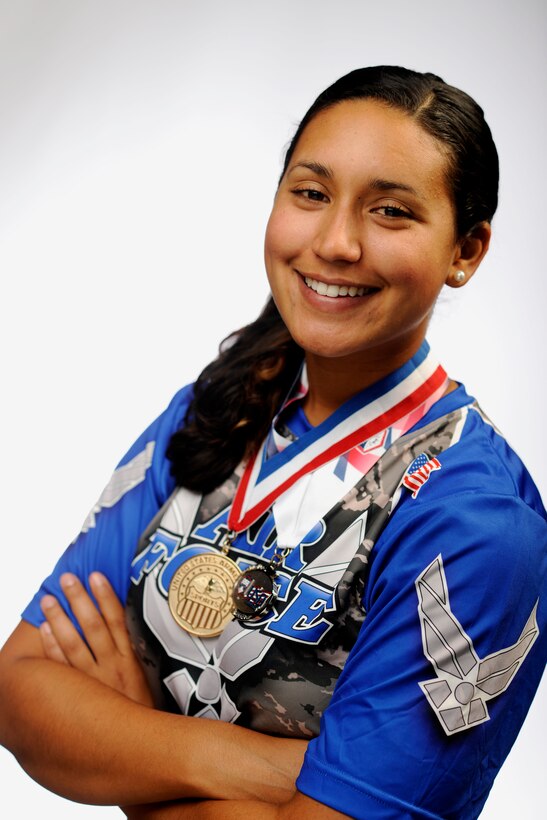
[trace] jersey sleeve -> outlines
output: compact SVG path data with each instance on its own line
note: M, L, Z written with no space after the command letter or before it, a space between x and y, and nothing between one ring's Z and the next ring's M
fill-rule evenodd
M80 533L60 558L49 577L45 579L37 593L22 613L22 618L36 627L44 620L39 601L47 593L55 595L77 626L60 585L60 575L69 571L79 577L89 591L88 576L92 571L100 571L107 576L121 601L125 601L130 581L130 566L135 554L139 538L149 522L170 495L174 487L174 480L170 473L170 462L166 459L165 452L172 434L181 427L192 396L192 387L188 386L179 391L166 409L139 437L120 462L98 500L88 515Z
M363 600L367 616L322 720L320 735L310 743L296 787L305 794L352 817L370 820L400 820L404 818L475 818L480 813L494 778L521 727L547 660L545 583L547 562L545 518L518 498L505 495L461 492L428 504L408 497L395 512L372 553L369 576Z

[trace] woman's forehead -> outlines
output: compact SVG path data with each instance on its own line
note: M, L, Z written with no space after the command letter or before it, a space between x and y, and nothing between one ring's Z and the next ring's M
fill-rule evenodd
M448 159L446 149L419 124L411 115L377 100L361 99L340 102L318 113L305 128L297 144L289 165L289 172L297 167L313 166L322 167L327 176L344 173L382 175L396 173L400 179L417 177L424 183L445 187ZM407 185L414 187L410 180Z

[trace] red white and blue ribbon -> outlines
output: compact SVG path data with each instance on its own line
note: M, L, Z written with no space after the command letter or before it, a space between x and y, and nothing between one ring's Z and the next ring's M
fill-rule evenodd
M228 527L235 532L241 532L249 527L285 493L302 478L347 453L350 461L357 459L357 451L352 458L353 449L390 429L390 443L417 423L427 412L431 405L443 395L448 385L448 375L431 354L428 343L424 341L416 355L396 371L352 397L323 422L302 435L279 452L264 459L265 442L256 454L246 465L228 516ZM382 453L370 452L374 454L359 465L368 470Z

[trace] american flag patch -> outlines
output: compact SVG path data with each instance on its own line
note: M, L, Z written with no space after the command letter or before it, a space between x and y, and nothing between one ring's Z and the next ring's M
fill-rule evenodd
M428 480L432 472L441 468L441 463L436 457L430 458L423 452L411 464L408 468L403 478L403 485L412 492L412 497L415 498L421 488Z

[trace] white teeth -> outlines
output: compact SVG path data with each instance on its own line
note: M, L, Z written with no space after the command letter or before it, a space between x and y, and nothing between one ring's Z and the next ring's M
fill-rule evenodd
M326 283L315 280L310 277L305 277L305 282L308 287L315 291L320 295L335 298L342 296L348 296L352 297L359 296L363 296L367 292L371 292L370 288L361 287L330 284L328 286Z

